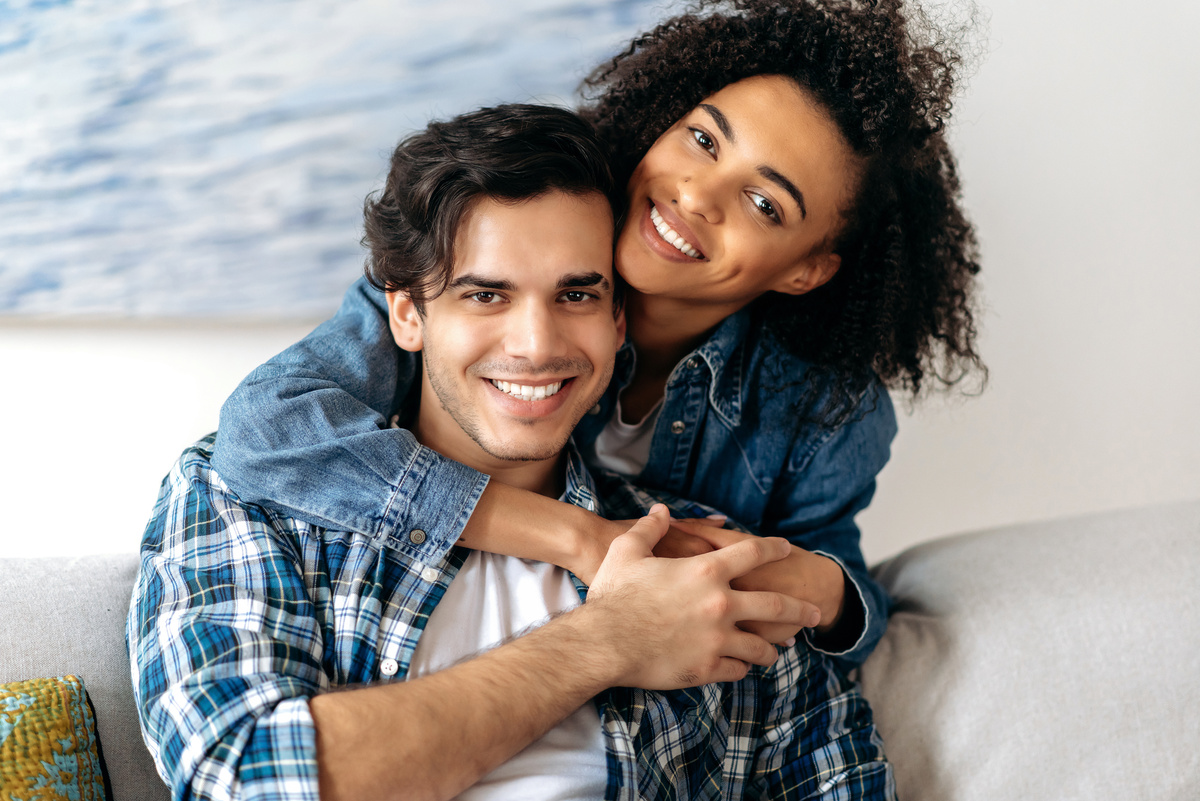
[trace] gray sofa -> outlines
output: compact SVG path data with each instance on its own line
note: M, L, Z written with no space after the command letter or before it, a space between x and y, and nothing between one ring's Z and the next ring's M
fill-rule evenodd
M1200 505L1200 501L959 535L919 545L878 566L878 575L899 603L886 635L860 675L896 769L901 798L911 801L1200 799ZM122 632L137 560L129 555L59 559L1 559L0 682L73 673L82 678L96 706L99 733L117 801L169 798L140 739Z

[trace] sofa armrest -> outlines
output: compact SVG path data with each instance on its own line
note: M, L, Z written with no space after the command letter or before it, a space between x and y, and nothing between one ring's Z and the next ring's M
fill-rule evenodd
M42 677L75 674L82 679L95 708L97 730L116 801L162 801L171 795L156 771L142 738L133 699L129 662L124 639L124 626L138 563L136 554L113 556L95 556L66 559L56 558L0 559L0 683Z
M1196 799L1200 790L1200 501L992 530L921 544L882 564L875 572L898 604L881 645L862 668L861 679L897 774L900 797L914 801L996 801L1012 799Z

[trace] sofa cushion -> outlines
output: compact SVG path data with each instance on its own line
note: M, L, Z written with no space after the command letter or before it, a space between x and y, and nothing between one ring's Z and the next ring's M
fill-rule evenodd
M4 797L38 798L44 801L98 801L111 799L111 792L96 733L93 710L82 682L75 676L37 678L0 685L0 788L4 788Z
M81 678L94 705L97 729L116 801L162 801L171 795L158 775L141 736L133 699L129 663L124 640L124 625L137 566L136 554L76 558L0 559L0 653L0 684L37 677L73 674Z
M886 634L860 675L896 773L900 797L912 801L986 801L1018 798L1093 801L1100 799L1197 799L1200 787L1200 501L957 536L916 546L880 566L876 573L898 604Z

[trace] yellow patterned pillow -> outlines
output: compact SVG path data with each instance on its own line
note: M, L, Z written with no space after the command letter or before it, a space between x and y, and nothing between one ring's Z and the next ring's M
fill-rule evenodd
M55 678L43 678L0 685L0 801L100 801L111 797L96 731L93 710L82 683L75 675Z

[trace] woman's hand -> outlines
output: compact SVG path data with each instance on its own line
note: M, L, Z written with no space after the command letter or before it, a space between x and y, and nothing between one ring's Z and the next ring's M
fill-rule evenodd
M778 592L815 604L821 611L821 621L816 629L823 634L832 631L841 619L845 596L845 577L839 565L829 558L805 550L793 545L791 554L784 559L763 565L732 582L733 589ZM751 534L716 527L697 521L673 521L674 525L695 538L702 539L714 548L722 548L756 536ZM742 621L741 627L779 645L797 635L799 630L759 621Z

